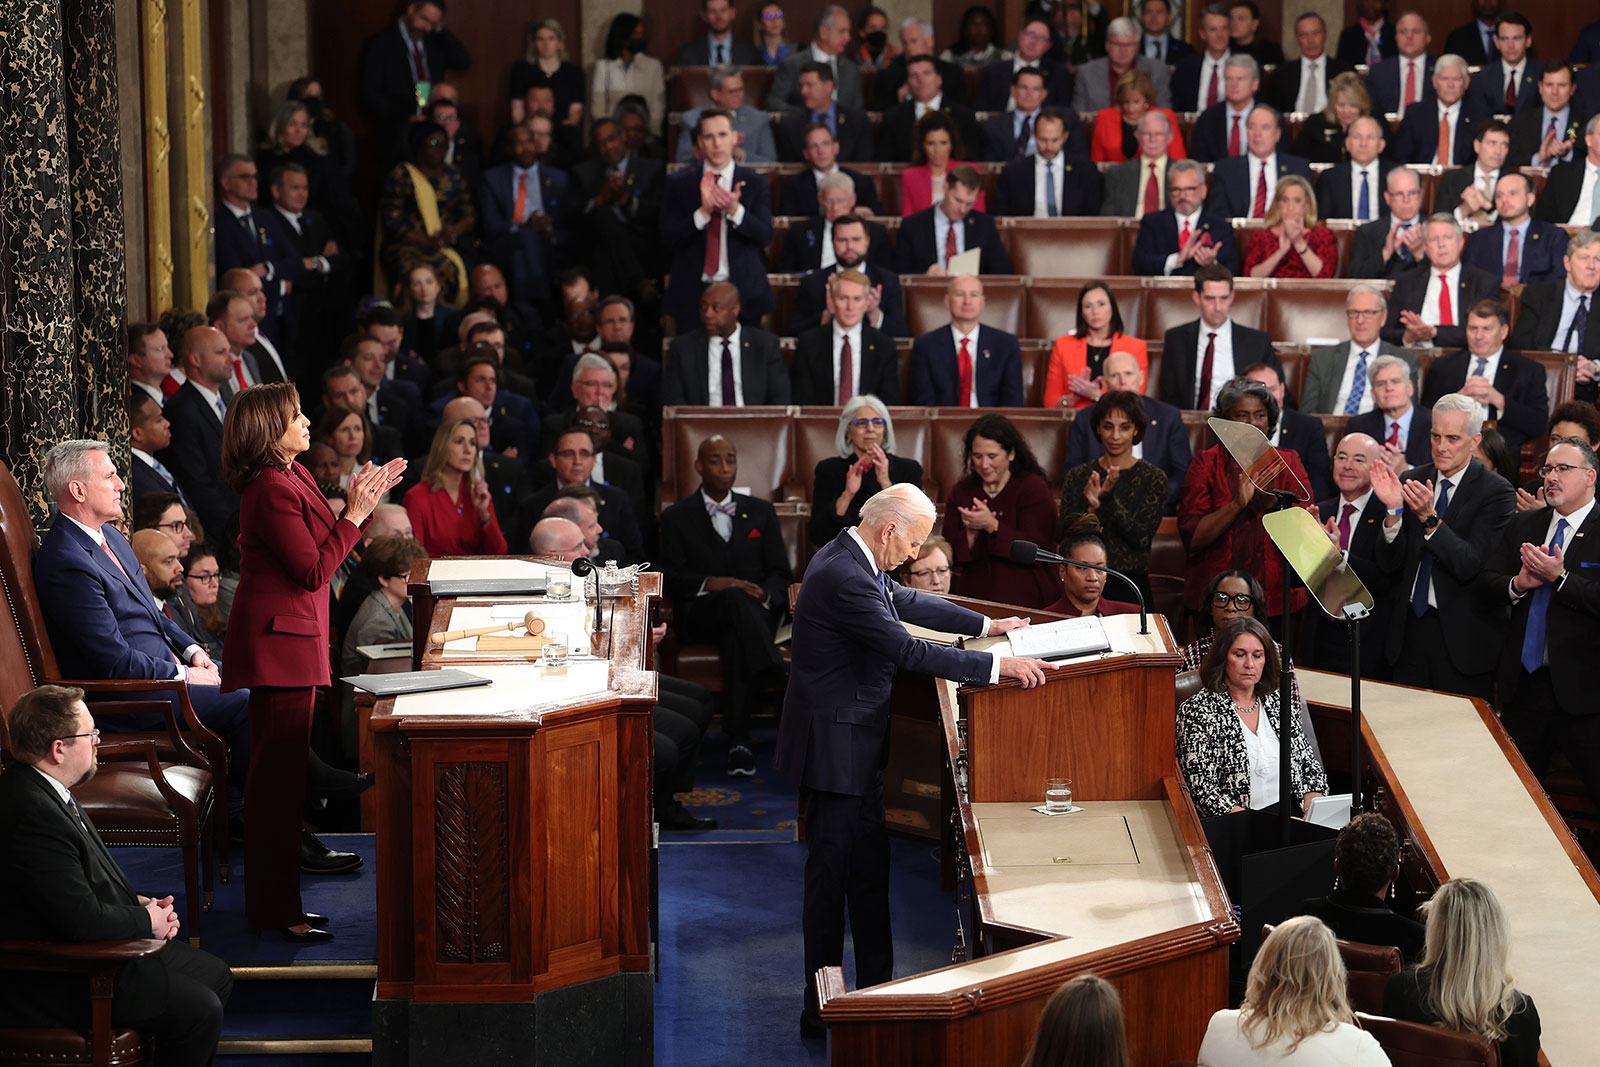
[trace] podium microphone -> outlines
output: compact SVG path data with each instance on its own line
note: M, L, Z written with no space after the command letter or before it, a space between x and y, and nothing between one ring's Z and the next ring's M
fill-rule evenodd
M591 561L585 557L581 557L571 562L571 570L574 575L585 580L589 574L595 574L596 586L596 595L594 625L594 632L599 633L603 628L599 575Z
M1056 553L1041 549L1035 543L1023 540L1014 540L1010 545L1009 558L1014 562L1025 565L1040 563L1050 563L1075 566L1097 571L1120 579L1134 592L1140 606L1140 635L1148 635L1147 611L1143 591L1126 575L1111 568L1069 559Z

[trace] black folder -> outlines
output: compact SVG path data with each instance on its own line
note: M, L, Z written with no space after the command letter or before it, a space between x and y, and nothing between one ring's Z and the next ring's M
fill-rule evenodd
M491 685L491 679L455 669L446 670L365 674L343 677L340 680L380 698L384 697Z

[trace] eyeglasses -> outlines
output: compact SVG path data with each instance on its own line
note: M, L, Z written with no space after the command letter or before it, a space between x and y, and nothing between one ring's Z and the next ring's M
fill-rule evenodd
M98 728L88 732L61 736L56 740L69 740L86 737L91 738L93 744L98 744L101 737L101 732Z
M880 417L874 417L870 418L863 418L853 419L849 425L854 428L859 429L883 429L887 424L885 419Z
M176 535L179 531L189 528L186 519L180 519L173 522L157 524L156 528L169 531Z
M1346 309L1346 317L1359 318L1376 317L1382 315L1382 311L1374 309Z
M782 10L773 12L764 12L761 17L766 21L780 20L786 18Z
M217 572L201 573L191 573L186 576L187 580L198 582L204 584L215 584L219 582L221 572Z
M1250 593L1230 594L1222 592L1213 593L1213 604L1218 607L1226 607L1231 605L1241 609L1251 609L1255 603L1255 599Z
M944 567L932 568L920 570L913 570L909 571L910 576L919 578L924 577L945 577L951 574L952 570L948 565Z
M1584 467L1566 464L1546 464L1537 468L1536 473L1540 479L1546 478L1552 473L1564 475L1572 471L1589 469Z
M569 461L575 459L592 459L595 455L593 451L587 450L581 450L567 449L553 453L557 458Z

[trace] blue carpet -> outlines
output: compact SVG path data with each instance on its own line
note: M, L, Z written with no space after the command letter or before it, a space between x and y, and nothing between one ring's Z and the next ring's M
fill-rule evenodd
M776 728L753 729L753 749L756 759L756 774L751 777L726 775L728 737L715 728L701 742L693 792L678 794L678 798L697 816L718 818L720 830L788 831L792 841L798 811L796 788L772 768L772 758L776 737Z

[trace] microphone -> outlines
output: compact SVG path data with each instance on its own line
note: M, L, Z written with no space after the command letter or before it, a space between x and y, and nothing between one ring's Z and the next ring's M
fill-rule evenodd
M1145 600L1142 590L1126 575L1110 568L1075 560L1070 560L1056 553L1042 549L1035 543L1023 540L1016 540L1011 543L1008 554L1011 561L1020 564L1050 563L1075 566L1097 571L1120 579L1135 593L1140 609L1140 635L1149 634Z
M575 576L585 579L591 574L595 573L596 569L591 561L586 557L581 557L571 562L571 571ZM593 629L597 633L603 629L601 607L600 584L598 575L596 573L596 598L594 624Z

